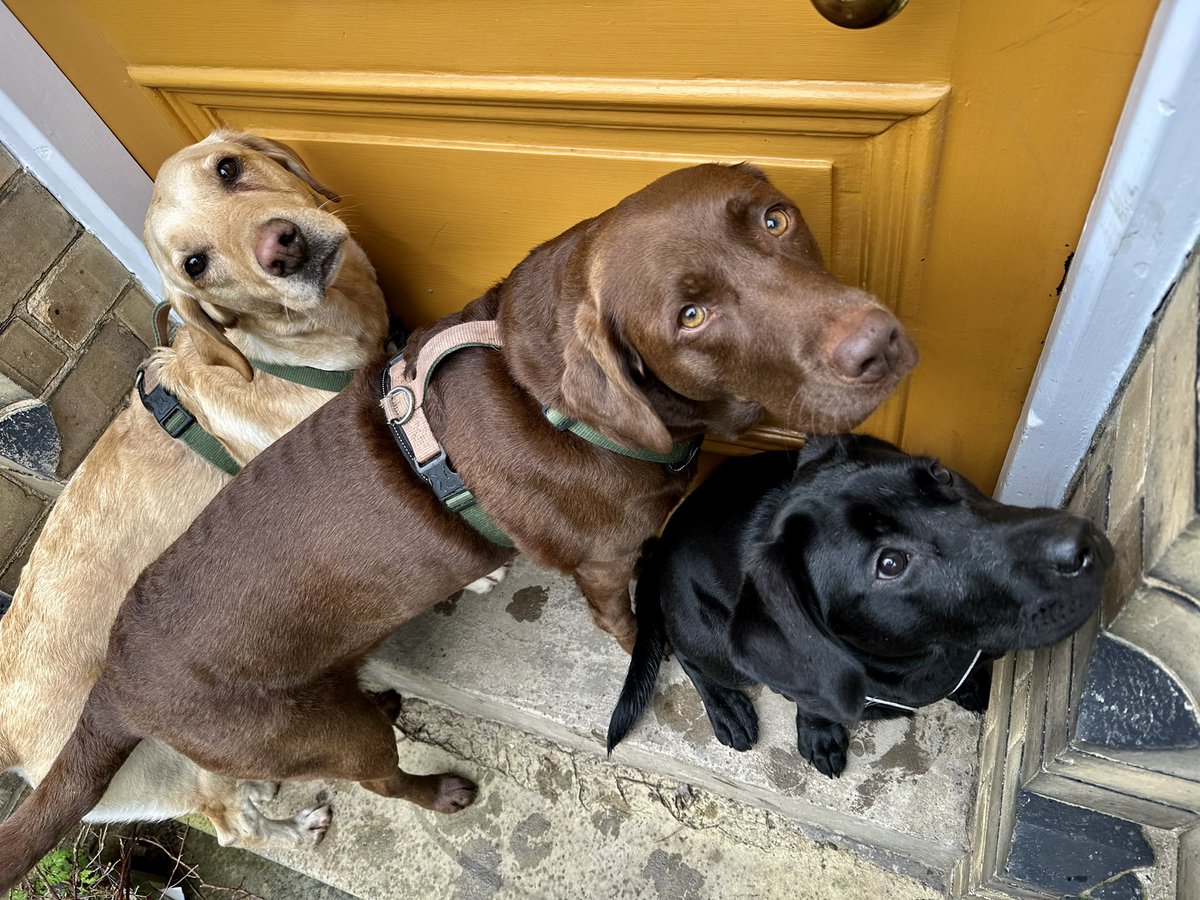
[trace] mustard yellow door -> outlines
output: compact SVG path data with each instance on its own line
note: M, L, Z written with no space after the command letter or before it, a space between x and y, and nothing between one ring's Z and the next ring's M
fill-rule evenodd
M708 160L755 161L798 201L835 273L876 293L897 312L917 340L924 359L910 380L864 427L914 450L933 452L990 488L1002 463L1050 318L1154 10L1149 0L911 0L898 16L877 28L850 31L828 23L807 0L602 0L594 3L518 0L198 3L192 0L5 0L151 175L168 154L220 124L246 128L292 143L343 197L344 215L371 254L395 310L411 325L456 309L508 271L531 247L675 167ZM765 447L789 437L766 426L749 441Z

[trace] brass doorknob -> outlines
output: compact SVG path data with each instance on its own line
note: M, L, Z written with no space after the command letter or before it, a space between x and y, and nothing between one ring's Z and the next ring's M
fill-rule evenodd
M829 21L842 27L853 29L862 29L875 26L887 21L900 12L906 5L909 0L812 0L813 5L821 15Z

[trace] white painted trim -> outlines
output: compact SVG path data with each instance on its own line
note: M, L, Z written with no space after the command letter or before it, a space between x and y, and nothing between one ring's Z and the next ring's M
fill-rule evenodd
M140 236L153 182L6 6L0 3L0 140L88 231L92 232L137 279L152 298L161 298L161 279L141 241Z
M1020 505L1059 505L1134 357L1153 315L1200 235L1200 166L1196 163L1200 140L1200 4L1194 0L1163 0L1155 17L1037 369L997 487L997 498Z

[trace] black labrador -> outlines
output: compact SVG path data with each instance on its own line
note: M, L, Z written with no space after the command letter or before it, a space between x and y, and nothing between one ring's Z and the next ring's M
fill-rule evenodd
M1103 579L1114 558L1111 545L1089 520L1057 510L1012 507L987 498L963 477L929 458L910 456L878 438L853 435L812 439L802 451L763 454L729 462L684 502L644 559L636 593L638 634L626 680L607 732L609 753L626 735L648 704L668 641L701 696L719 742L743 751L757 741L757 714L742 689L759 682L797 703L798 750L822 772L837 777L846 766L847 727L861 720L902 715L947 697L976 712L987 707L991 660L1009 650L1050 646L1086 622L1100 599Z

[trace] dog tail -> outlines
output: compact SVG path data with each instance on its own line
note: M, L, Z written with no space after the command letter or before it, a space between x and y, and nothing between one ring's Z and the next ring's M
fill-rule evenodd
M112 721L97 715L95 705L89 699L80 721L47 775L35 790L0 827L0 897L17 884L101 799L108 785L138 743L138 739L113 728Z
M619 699L610 719L607 734L607 749L609 756L636 723L652 698L656 681L665 650L665 634L658 578L649 558L644 556L641 576L638 581L635 594L638 631L628 670Z

